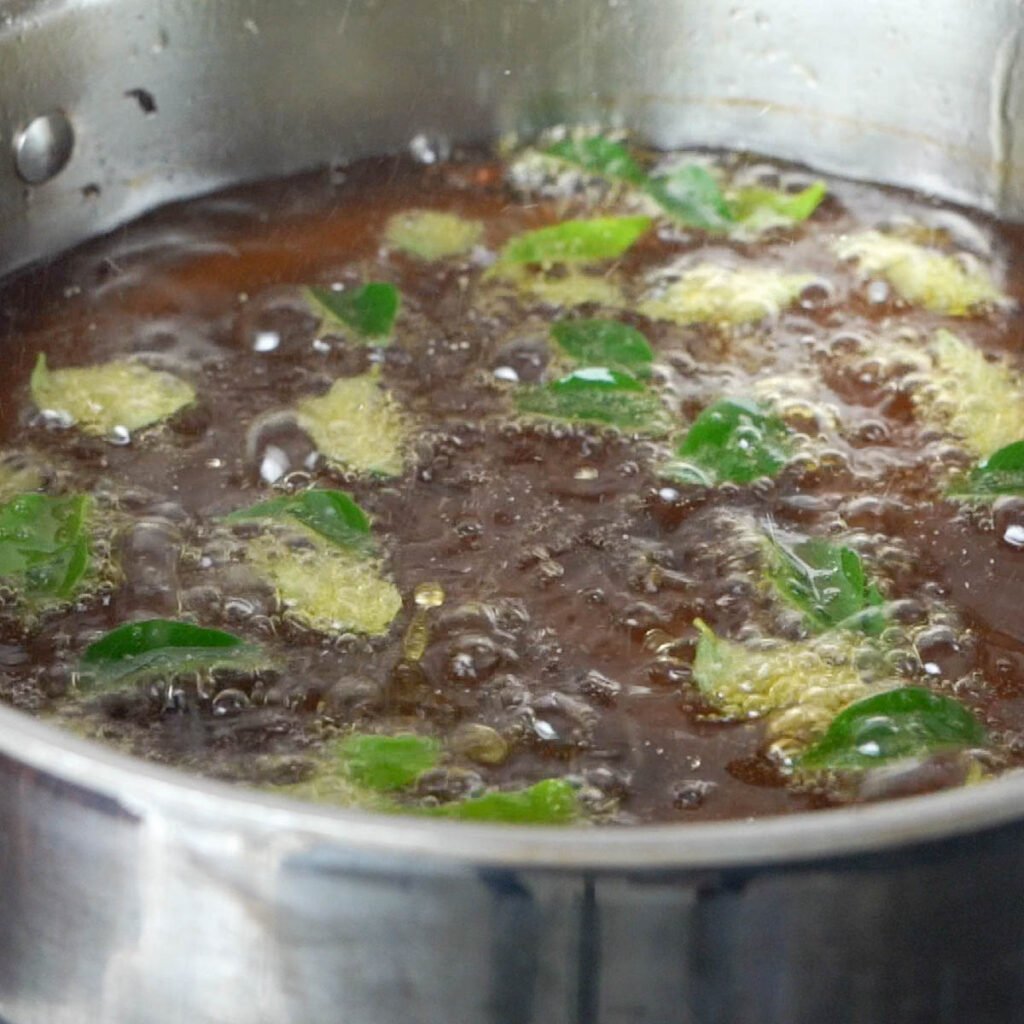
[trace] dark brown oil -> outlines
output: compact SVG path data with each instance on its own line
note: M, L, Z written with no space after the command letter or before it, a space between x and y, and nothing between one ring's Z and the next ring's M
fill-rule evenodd
M252 187L168 208L7 283L0 295L0 331L6 356L0 422L4 449L42 452L74 487L103 493L127 520L116 541L125 581L112 593L25 630L12 611L0 622L0 698L144 757L223 779L266 786L307 778L324 742L350 728L413 729L445 738L464 722L488 724L509 739L512 755L498 767L456 762L486 785L526 784L555 775L570 776L602 820L679 822L779 814L834 804L839 793L793 788L763 756L763 725L715 722L697 695L687 663L699 616L725 637L793 628L769 605L738 521L764 522L819 536L860 535L871 572L909 619L925 619L936 601L952 608L957 628L935 638L926 684L957 695L984 719L1006 766L1024 758L1024 555L1001 542L1008 525L1024 522L1024 502L1004 503L996 513L961 508L937 498L935 473L952 458L949 441L918 422L895 369L861 354L860 339L906 329L926 335L947 320L885 300L874 302L827 246L839 233L910 217L988 247L1012 297L1024 298L1018 233L903 194L837 181L811 223L759 243L730 243L679 232L651 233L623 261L623 274L639 276L692 250L819 274L823 283L771 325L732 334L623 317L644 331L658 354L656 380L681 426L722 394L744 395L772 376L790 397L803 386L811 429L828 458L799 464L752 488L686 489L657 477L667 447L591 427L521 422L493 370L512 366L523 381L544 378L553 310L532 302L485 301L482 266L469 259L427 264L380 245L390 215L413 206L437 208L484 220L491 251L519 231L559 220L567 204L513 196L496 164L480 159L427 168L389 159L355 167L341 186L319 175ZM270 493L258 474L263 447L271 442L289 453L294 469L283 485L343 487L369 512L406 605L386 639L326 638L288 623L269 589L253 589L239 574L213 520ZM405 304L394 344L380 352L383 380L416 420L418 435L407 474L382 484L303 464L312 444L298 430L272 436L252 429L259 418L369 367L372 349L319 338L317 318L302 306L300 286L371 279L395 282ZM246 687L241 707L186 691L157 699L150 691L92 695L75 687L74 668L86 642L125 621L154 616L187 618L256 639L274 652L280 672ZM123 446L37 425L27 390L28 374L41 350L54 366L87 365L129 353L150 355L196 385L198 406ZM418 666L402 665L402 639L413 612L413 591L427 581L446 592ZM980 347L1021 360L1022 320L1010 312L954 325ZM660 660L645 642L653 629L684 640L674 661ZM440 773L433 796L457 796L466 776ZM253 351L259 331L280 336L274 352ZM838 413L837 423L813 418L823 406ZM935 766L924 787L946 783Z

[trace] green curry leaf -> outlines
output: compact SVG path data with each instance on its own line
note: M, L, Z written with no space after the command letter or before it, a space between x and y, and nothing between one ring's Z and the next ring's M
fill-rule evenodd
M371 282L357 289L340 291L322 287L309 287L305 289L307 299L314 311L323 318L326 324L350 329L371 344L386 344L390 337L400 305L400 296L394 285L381 282Z
M349 494L339 490L308 490L295 495L280 496L234 512L226 517L226 522L238 522L251 520L293 518L341 548L359 548L368 546L370 538L370 523L366 514Z
M714 232L728 231L735 219L727 201L714 177L704 168L697 165L687 165L663 177L653 178L647 182L646 191L670 216L684 224Z
M575 792L569 783L561 779L547 779L519 791L496 791L463 801L441 805L428 811L432 815L466 821L537 825L556 825L569 823L578 816L578 805Z
M602 177L621 180L636 186L643 186L647 180L646 174L637 163L624 145L599 136L583 138L568 138L552 145L545 152L549 155L583 168Z
M551 325L551 335L566 354L579 364L593 366L605 366L636 372L645 372L653 359L653 352L645 336L639 331L618 321L601 319L563 320Z
M785 464L791 452L788 430L783 422L754 402L742 399L722 399L705 409L696 419L677 450L678 460L665 467L664 474L686 482L708 484L718 482L748 483L756 479L776 475Z
M953 483L948 491L952 496L972 500L989 500L1002 495L1024 495L1024 439L1005 446L974 467L970 472Z
M66 600L72 596L90 566L90 550L86 523L90 502L86 496L76 495L60 497L32 493L19 495L0 506L0 578L9 579L21 588L30 603L49 599Z
M762 187L749 187L740 189L730 197L729 204L735 220L757 230L800 223L810 218L827 195L827 187L824 182L819 181L796 193L789 193Z
M521 389L516 396L516 405L521 412L558 419L606 424L627 430L660 433L664 430L664 413L659 397L646 391L642 382L626 372L605 367L584 367L546 385Z
M851 548L836 546L817 538L791 543L772 538L769 542L768 572L770 580L783 598L802 612L813 627L823 630L838 626L854 628L869 634L877 634L884 627L883 598L875 586L869 583L860 557Z
M600 261L620 258L652 225L652 218L645 216L629 216L567 221L519 235L507 242L500 256L500 262L506 264L532 263L551 264Z
M228 665L255 669L268 663L260 648L230 633L174 620L154 619L132 623L116 628L89 646L82 656L80 667L82 674L105 685L157 676L173 677L186 672L201 671Z
M412 734L392 736L368 734L354 734L340 742L338 753L351 779L357 784L379 792L391 792L403 789L413 784L422 773L436 766L440 756L440 745L433 739Z
M874 695L848 706L835 717L823 738L799 760L800 768L812 770L851 771L866 769L894 759L919 756L936 750L980 746L986 742L985 731L975 717L955 700L919 687L906 687Z

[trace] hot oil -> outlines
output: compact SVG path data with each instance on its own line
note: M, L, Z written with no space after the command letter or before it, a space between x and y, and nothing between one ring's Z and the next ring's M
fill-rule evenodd
M823 788L794 788L764 754L764 725L716 721L692 684L696 617L730 638L799 637L803 626L758 584L759 538L766 527L853 539L915 640L919 661L905 670L968 703L1004 742L1010 765L1024 755L1024 623L1014 593L1024 578L1024 504L1004 500L990 513L936 501L934 476L964 454L917 420L905 384L914 369L905 356L947 320L900 304L881 280L862 285L830 252L829 240L847 231L909 220L942 229L1007 269L1009 294L1024 298L1019 234L903 194L836 181L815 219L779 240L727 243L672 229L648 236L623 260L619 273L635 281L689 253L813 274L795 307L764 324L728 332L624 317L645 331L656 353L654 378L680 428L723 393L773 402L805 447L777 480L714 489L679 486L658 476L668 446L579 425L529 423L511 414L509 386L544 379L552 358L547 329L561 311L488 292L482 277L494 253L511 234L560 220L572 203L511 195L493 161L471 159L432 167L385 160L353 167L343 185L314 176L243 189L165 209L9 283L0 299L9 384L0 412L4 449L39 453L69 487L92 491L108 513L123 579L27 634L17 615L4 614L0 639L0 696L141 756L224 779L269 786L308 779L324 742L353 727L431 732L458 750L472 725L494 729L505 745L432 783L440 799L467 785L522 784L565 774L606 821L691 821L785 813L833 804L846 796ZM271 485L291 491L314 484L349 490L368 513L405 606L386 637L324 636L283 618L271 588L244 570L245 539L217 518L268 495ZM200 401L165 426L120 446L39 424L27 394L28 375L40 350L56 365L84 365L138 352L194 382ZM258 640L275 654L275 671L223 673L92 696L76 688L75 666L85 643L128 619L184 616ZM318 457L310 438L280 411L374 366L417 426L409 470L389 482L345 475ZM375 279L396 283L405 305L394 344L382 350L325 338L300 288ZM486 222L481 249L462 259L424 264L380 245L384 225L394 213L426 206ZM1008 315L964 322L963 333L985 350L1019 359L1022 322ZM754 178L796 173L725 156Z

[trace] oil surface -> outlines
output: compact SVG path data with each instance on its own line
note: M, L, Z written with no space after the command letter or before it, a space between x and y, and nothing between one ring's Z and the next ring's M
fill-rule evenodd
M723 393L767 400L808 446L776 479L716 488L674 484L659 472L671 445L589 425L529 420L515 414L512 389L553 373L549 326L565 311L489 282L486 269L509 236L586 212L587 197L521 195L491 160L466 159L437 167L387 160L352 167L343 183L317 175L237 190L165 209L5 284L0 296L0 331L7 359L0 414L1 446L48 466L47 488L90 492L110 517L115 582L28 627L13 603L0 615L0 698L146 758L239 783L284 787L313 777L323 745L352 729L431 734L453 751L445 766L420 779L414 799L442 803L482 789L566 776L594 821L693 821L778 814L959 784L963 772L941 756L850 787L793 784L766 754L764 723L717 721L691 679L698 617L723 637L800 639L805 627L759 585L757 533L765 528L840 539L855 546L912 638L914 656L893 668L901 679L956 696L983 720L992 741L986 773L1018 765L1024 749L1024 499L977 508L941 499L940 473L971 462L959 444L915 413L913 363L902 356L951 320L901 302L881 280L863 280L833 253L834 238L857 231L913 222L989 265L1011 299L1024 299L1019 236L989 221L903 194L830 180L827 200L808 223L755 241L730 241L663 225L636 244L614 271L630 287L683 258L813 275L793 306L746 328L685 327L618 310L613 315L643 330L655 351L653 383L678 431ZM404 607L385 636L327 635L301 627L244 564L246 533L225 529L219 517L274 494L313 486L346 489L368 513ZM257 640L274 653L276 671L99 694L79 684L76 668L84 646L125 621L179 617ZM41 351L53 366L87 366L130 354L189 381L198 401L166 424L115 443L45 420L29 398L28 377ZM344 473L319 456L308 434L280 412L374 367L415 428L406 470L388 481ZM302 295L304 286L351 286L369 280L393 282L403 303L392 345L378 349L327 333ZM412 208L443 210L484 222L484 234L469 255L426 262L383 243L388 218ZM952 324L973 345L1020 365L1022 320L1009 309ZM812 176L726 154L718 166L762 182L799 186ZM474 724L494 729L507 748L487 761L458 754Z

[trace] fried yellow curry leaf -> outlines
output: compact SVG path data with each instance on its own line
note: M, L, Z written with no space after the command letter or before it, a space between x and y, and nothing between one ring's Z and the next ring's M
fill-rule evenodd
M835 253L843 260L852 261L862 276L878 276L886 279L905 301L936 313L952 316L966 316L1006 302L1005 298L982 266L969 267L953 256L898 236L872 230L838 239L834 246Z
M872 636L882 631L885 624L882 595L868 579L859 555L850 548L834 545L818 538L796 540L773 536L767 539L767 564L768 576L780 596L803 613L808 623L817 630L840 627L860 630Z
M323 323L322 329L328 331L334 328L349 329L365 342L372 345L386 345L389 341L400 306L400 295L394 285L382 282L371 282L359 288L341 291L320 287L309 287L305 289L306 298L314 312L321 316Z
M483 225L480 221L466 219L451 213L426 209L405 211L391 217L386 225L385 236L388 243L426 261L432 261L465 254L473 249L483 238Z
M273 585L288 615L309 628L326 633L353 631L373 635L384 635L402 606L402 598L394 584L384 576L378 561L363 552L313 543L289 543L288 539L274 534L265 534L252 539L247 550L248 562Z
M227 632L172 620L155 619L131 623L114 629L86 649L79 664L82 677L97 685L105 686L161 677L171 679L179 675L226 666L256 668L268 665L268 659L259 647Z
M441 805L426 812L434 816L466 821L529 825L557 825L568 824L578 817L579 808L575 790L567 781L560 779L546 779L522 790L489 792L477 797Z
M19 495L0 506L0 578L17 588L31 605L65 601L72 597L90 567L90 550L87 523L91 499L82 495L59 497L32 493Z
M339 741L334 752L355 784L379 792L392 792L411 786L422 773L436 766L440 757L440 745L432 738L409 734L401 735L353 734Z
M366 514L350 495L344 492L324 489L314 489L291 495L283 495L231 513L225 519L226 523L265 519L294 519L330 542L344 548L364 549L370 547L370 523Z
M324 396L300 400L296 408L298 425L309 434L322 454L329 460L355 472L391 476L399 475L404 469L404 452L409 430L406 417L390 393L383 389L375 375L371 373L337 380Z
M566 221L519 235L507 242L500 255L499 266L510 264L561 264L597 262L619 258L652 227L653 220L646 216L628 216Z
M701 634L693 666L693 676L705 698L725 719L748 719L770 716L769 735L780 749L789 753L801 749L820 737L839 710L873 692L856 667L858 651L864 640L853 633L831 634L805 642L761 641L756 644L741 644L720 638L699 619L695 623Z
M579 365L606 366L638 374L646 373L653 359L653 354L650 344L641 332L619 321L603 319L565 319L554 323L550 329L550 334L563 352Z
M61 414L87 433L106 437L119 428L134 431L164 420L195 401L195 391L188 383L167 372L152 370L138 362L114 361L94 366L49 370L45 353L40 353L31 378L32 399L40 409Z
M837 715L820 741L798 760L799 767L806 770L853 771L868 769L892 760L923 755L942 750L982 746L988 741L985 731L974 715L956 700L920 687L905 687L876 694L851 704Z
M754 267L733 270L716 264L702 264L683 272L678 279L660 286L639 305L638 311L651 319L669 321L684 325L703 324L725 327L758 322L776 317L797 298L802 290L816 279L811 275L786 273Z
M935 334L929 349L934 364L914 393L915 407L920 415L962 440L966 448L978 458L983 458L1024 437L1024 379L1001 359L989 360L983 351L947 330L940 330Z
M664 408L658 396L647 391L639 379L628 373L606 367L584 367L548 384L523 388L515 395L516 407L523 413L568 421L591 422L654 435L664 433L666 426Z
M970 501L991 501L1002 495L1024 495L1024 439L1003 447L973 467L968 473L953 481L947 492L951 496Z
M722 399L705 409L694 422L676 451L678 458L662 467L663 475L684 482L708 485L725 482L744 484L760 478L775 476L785 464L791 453L789 431L781 420L757 403L743 399Z
M584 272L571 265L559 269L565 271L557 276L550 275L542 269L523 264L508 264L494 268L492 280L500 280L516 287L522 295L559 309L568 309L591 305L613 309L623 308L625 300L621 289L614 279L606 275Z

